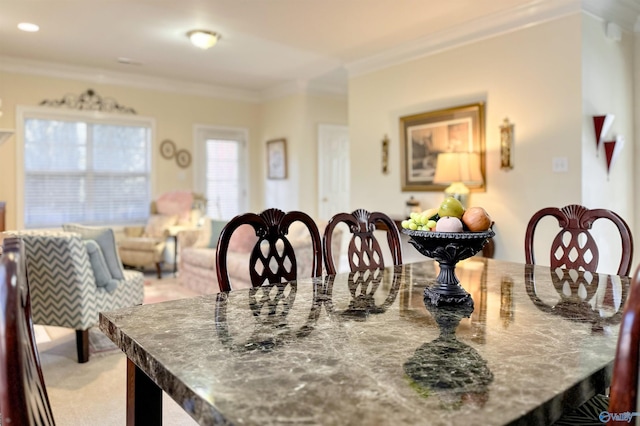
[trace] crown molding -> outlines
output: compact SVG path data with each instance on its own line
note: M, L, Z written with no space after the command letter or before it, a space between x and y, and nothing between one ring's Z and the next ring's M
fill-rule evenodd
M537 0L525 5L504 11L468 22L439 32L362 60L354 61L346 65L350 78L393 66L484 39L493 37L581 12L581 3L573 0L541 1Z
M311 81L312 80L294 80L273 87L260 92L261 98L264 101L274 100L275 99L299 94L304 95L312 95L333 97L337 99L347 99L347 91L345 87L337 84L329 84Z
M5 72L34 75L57 78L83 81L100 84L107 84L165 92L177 93L257 103L262 101L260 93L256 91L245 90L219 86L193 83L176 80L129 73L114 72L96 68L74 66L51 62L28 60L12 57L0 56L0 70Z

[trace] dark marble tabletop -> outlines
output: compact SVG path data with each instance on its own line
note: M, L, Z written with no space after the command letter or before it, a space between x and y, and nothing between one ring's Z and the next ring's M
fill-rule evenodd
M568 406L577 405L607 385L614 356L621 312L629 284L629 278L567 271L473 257L458 264L456 274L475 302L473 308L434 307L423 302L424 287L433 285L438 266L432 260L353 275L343 274L263 289L246 290L135 307L101 314L100 328L125 352L127 356L201 424L225 423L260 425L283 424L361 425L459 425L549 424Z

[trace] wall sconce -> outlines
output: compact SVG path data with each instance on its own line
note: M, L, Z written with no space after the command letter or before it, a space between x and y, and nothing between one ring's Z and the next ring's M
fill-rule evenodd
M605 157L607 168L607 180L609 177L610 171L613 166L617 160L622 149L624 145L625 140L622 135L616 135L615 139L610 141L603 141L605 153Z
M382 173L384 174L388 174L389 170L388 169L388 164L389 146L389 142L390 142L388 137L385 133L385 135L382 141Z
M599 147L603 142L605 137L612 125L616 115L610 114L598 116L593 116L594 127L596 143L596 156L599 156Z
M502 125L500 126L501 144L501 169L505 170L509 170L513 169L514 165L514 125L509 122L508 118L505 118Z

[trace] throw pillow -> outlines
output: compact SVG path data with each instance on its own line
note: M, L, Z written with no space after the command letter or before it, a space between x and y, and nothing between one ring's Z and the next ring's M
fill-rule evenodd
M117 249L114 232L109 228L93 227L77 224L64 224L62 227L64 231L79 233L84 240L91 239L96 241L101 250L112 278L118 280L124 279L124 273L121 261Z
M158 238L162 238L166 236L165 231L170 227L176 225L178 217L177 215L151 215L145 227L144 236L147 237Z
M223 229L226 225L228 221L210 219L210 241L208 247L216 249L219 237Z
M105 287L105 290L111 293L117 288L118 280L113 279L107 265L103 254L97 241L89 239L91 240L82 240L85 246L88 254L90 263L93 271L97 287Z

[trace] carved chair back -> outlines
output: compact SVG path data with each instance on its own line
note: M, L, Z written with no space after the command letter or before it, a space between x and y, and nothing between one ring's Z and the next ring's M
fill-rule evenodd
M590 231L594 222L599 219L606 219L612 222L618 229L622 247L621 258L617 274L627 276L630 272L633 255L633 243L631 231L626 222L616 213L606 209L589 209L580 205L569 205L562 208L549 207L540 210L532 216L527 226L525 237L525 258L527 264L535 264L534 245L534 234L537 226L541 219L548 216L556 218L561 229L555 237L551 245L550 256L550 265L552 269L561 268L591 271L596 273L599 261L599 251L595 240Z
M394 266L402 265L402 258L400 234L393 220L383 213L379 212L372 212L362 209L358 209L351 213L338 213L331 218L326 227L323 238L323 248L325 267L329 275L337 272L331 247L333 232L338 223L346 223L352 235L348 247L348 259L351 272L381 268L385 267L381 247L374 235L376 227L376 222L380 222L387 228L387 239Z
M297 265L295 251L287 237L290 225L294 222L298 221L304 224L309 231L312 244L312 260L311 277L320 276L322 272L322 252L320 234L317 226L311 217L301 211L291 211L287 213L275 208L270 208L258 214L248 213L237 216L227 223L223 229L218 240L216 255L216 270L220 291L231 291L231 285L227 265L227 254L231 237L234 231L243 224L252 226L258 239L250 254L249 266L251 283L253 287L258 287L264 284L297 280Z
M21 241L17 238L8 238L3 241L3 254L0 258L0 381L0 400L1 424L12 425L55 425L47 393L35 340L31 315L30 297L26 273L25 258Z

